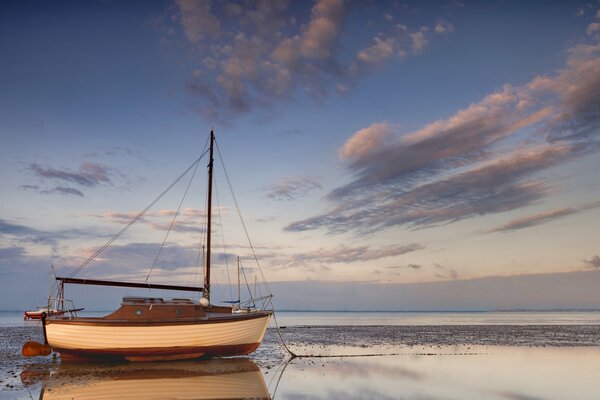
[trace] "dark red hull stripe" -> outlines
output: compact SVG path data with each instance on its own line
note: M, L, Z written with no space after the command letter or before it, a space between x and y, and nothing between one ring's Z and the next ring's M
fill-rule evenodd
M259 347L260 343L252 343L248 344L213 346L187 347L155 348L134 348L112 349L69 349L53 348L53 350L59 353L64 361L80 361L91 359L124 359L128 357L141 358L147 357L151 358L188 356L197 357L203 356L212 357L246 355L252 353Z

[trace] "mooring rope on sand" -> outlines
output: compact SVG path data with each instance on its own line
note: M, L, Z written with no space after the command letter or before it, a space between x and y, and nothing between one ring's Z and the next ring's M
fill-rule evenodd
M435 355L440 355L437 353L428 352L420 353L408 353L404 352L394 353L376 353L354 354L296 354L291 350L283 337L280 327L277 320L275 311L273 308L273 319L279 339L286 352L290 355L290 359L285 362L289 362L296 358L338 358L361 357L376 357L393 356L408 355L406 354L415 355L426 355L430 356ZM478 353L460 353L460 355L473 355Z

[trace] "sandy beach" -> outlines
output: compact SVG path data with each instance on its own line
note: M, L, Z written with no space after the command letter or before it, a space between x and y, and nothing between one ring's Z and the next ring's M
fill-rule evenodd
M397 398L452 399L456 398L527 399L597 398L600 394L600 388L595 379L600 370L600 325L489 325L435 326L290 326L280 330L289 347L297 354L318 357L302 357L286 362L289 357L281 345L275 329L269 329L264 342L257 352L248 358L203 360L187 362L127 364L69 364L52 357L25 359L19 354L22 343L27 340L43 340L37 326L0 327L0 397L4 399L37 398L163 398L167 395L171 398L264 398L270 396L287 399L348 398Z

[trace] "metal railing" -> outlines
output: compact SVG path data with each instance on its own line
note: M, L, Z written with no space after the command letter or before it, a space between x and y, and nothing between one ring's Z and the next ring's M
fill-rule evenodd
M76 309L72 300L66 299L59 297L48 297L48 316L51 317L53 316L58 317L71 319L77 317L77 311L83 310L83 308Z

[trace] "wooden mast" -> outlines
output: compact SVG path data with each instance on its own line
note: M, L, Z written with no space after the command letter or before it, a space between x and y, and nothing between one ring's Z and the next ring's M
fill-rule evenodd
M238 291L238 309L241 309L241 298L240 279L240 259L238 255L237 260L237 279L238 283L237 287Z
M215 138L213 129L211 129L210 136L210 158L208 166L208 189L207 212L207 233L206 256L206 274L204 291L204 295L210 303L210 281L211 259L211 231L212 197L212 180L214 156L213 155L213 150Z

